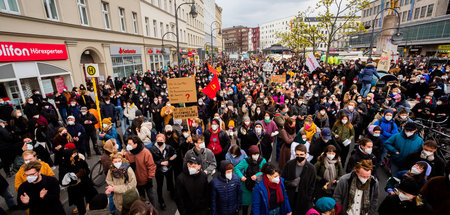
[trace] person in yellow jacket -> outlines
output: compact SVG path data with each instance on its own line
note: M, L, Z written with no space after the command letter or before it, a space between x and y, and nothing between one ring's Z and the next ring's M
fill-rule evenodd
M161 117L165 118L164 119L164 123L165 125L169 124L171 118L172 120L173 116L173 115L175 107L170 104L170 102L168 102L167 101L166 106L164 106L161 110Z
M19 170L16 174L15 177L15 186L16 192L20 186L23 182L27 181L24 170L24 166L31 161L36 161L38 160L36 154L36 152L32 151L24 151L22 155L25 164L22 165ZM41 171L42 175L55 177L55 175L51 168L48 164L44 162L39 160L41 164Z

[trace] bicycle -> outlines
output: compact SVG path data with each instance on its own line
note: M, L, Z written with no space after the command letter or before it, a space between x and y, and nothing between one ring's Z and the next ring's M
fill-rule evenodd
M444 133L447 128L442 126L448 119L448 117L443 120L444 121L436 122L436 121L417 118L414 122L419 127L418 132L419 135L424 141L429 140L433 140L438 144L437 155L444 159L446 162L450 160L450 147L448 143L450 143L450 135Z
M104 173L103 166L101 160L99 160L92 168L89 176L90 178L94 184L94 186L99 187L103 186L106 182L106 176Z

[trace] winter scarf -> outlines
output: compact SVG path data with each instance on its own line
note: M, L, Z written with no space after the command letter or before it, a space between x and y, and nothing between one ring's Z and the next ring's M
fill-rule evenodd
M138 154L143 150L144 146L142 143L138 143L137 147L134 149L130 150L130 153L134 154L132 155L136 155Z
M128 180L128 176L127 171L128 171L128 167L130 167L131 166L127 163L122 163L122 164L119 169L118 169L112 165L111 169L110 169L112 174L114 178L119 178L124 177L125 181L125 184Z
M355 194L357 189L363 191L363 193L361 201L361 214L368 214L370 209L370 190L371 178L368 179L365 184L362 184L361 182L356 175L357 174L353 174L355 175L352 180L350 187L349 195L348 208L351 208L354 203Z
M308 130L305 125L304 130L306 133L307 139L306 137L307 141L311 141L312 138L316 131L316 126L313 122L312 124L309 128Z
M337 173L335 165L336 164L338 160L329 160L328 158L324 158L325 171L324 172L323 178L327 180L327 181L331 183L332 181L336 179L337 175Z
M268 202L270 202L270 189L275 190L276 190L277 198L277 203L280 203L284 201L284 199L280 184L281 182L277 184L270 181L266 175L264 175L263 178L263 182L267 190L268 196Z

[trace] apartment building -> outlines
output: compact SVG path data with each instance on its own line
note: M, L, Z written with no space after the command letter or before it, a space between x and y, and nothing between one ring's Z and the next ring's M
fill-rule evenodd
M238 54L249 51L248 50L248 43L249 28L248 28L244 26L233 26L233 27L222 29L223 37L224 41L225 51L226 52L230 54L233 53L238 53Z

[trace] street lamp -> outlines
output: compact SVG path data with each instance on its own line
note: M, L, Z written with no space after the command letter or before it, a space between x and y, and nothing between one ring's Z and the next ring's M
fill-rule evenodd
M392 9L397 15L398 19L397 28L397 33L395 34L399 33L400 25L400 15L398 11L394 8L388 7L390 8L385 8L378 12L372 22L372 26L368 25L365 26L366 30L367 29L371 27L372 27L370 43L369 50L370 51L369 55L369 59L373 58L372 57L373 42L373 38L375 26L375 22L378 16L382 12L386 10Z
M179 43L179 36L178 17L178 11L181 6L186 4L190 4L191 5L191 9L189 13L193 18L196 18L198 14L196 10L195 4L194 0L193 2L186 2L181 4L177 6L176 0L174 0L175 15L176 29L177 48L177 55L178 67L179 73L178 71L178 76L181 77L181 57Z
M213 29L213 24L217 23L218 24L220 23L216 20L217 21L213 21L210 25L211 33L211 59L213 60L214 55L213 38L213 30L214 30L218 29L216 28ZM222 33L220 28L219 26L219 30L218 34L221 35Z

